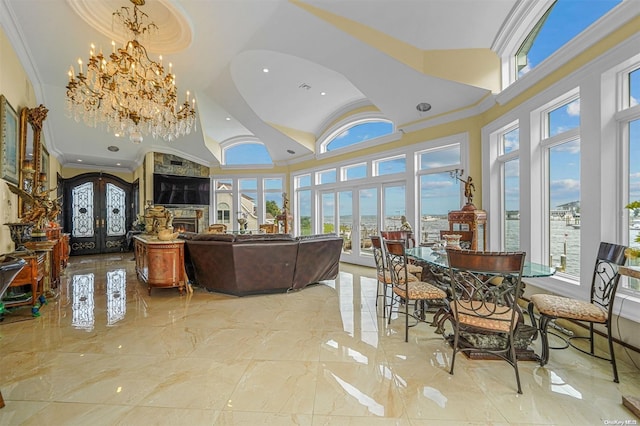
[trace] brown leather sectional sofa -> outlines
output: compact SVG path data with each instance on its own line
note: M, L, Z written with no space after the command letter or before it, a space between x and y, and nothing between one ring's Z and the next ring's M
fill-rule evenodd
M338 275L341 249L343 240L334 234L319 235L294 238L287 234L184 234L180 236L186 240L185 257L188 277L197 285L213 291L241 296L253 294L280 292L299 289L322 280L334 279Z

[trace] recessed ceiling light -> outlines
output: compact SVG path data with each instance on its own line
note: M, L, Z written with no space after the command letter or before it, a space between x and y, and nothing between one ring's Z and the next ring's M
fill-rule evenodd
M84 160L80 159L77 159L77 162L81 162Z
M116 163L117 166L121 166L121 163Z
M116 137L120 137L120 134L118 133L114 133L115 138Z
M230 121L232 119L230 117L226 117L226 121Z
M321 96L325 96L326 94L326 92L321 92L320 94Z
M423 102L424 103L419 103L416 107L417 110L421 112L426 112L430 110L431 109L431 105L429 103Z
M119 151L119 147L112 145L113 146L109 146L107 149L112 152L117 152Z
M268 73L269 71L269 69L267 68L263 68L263 73Z

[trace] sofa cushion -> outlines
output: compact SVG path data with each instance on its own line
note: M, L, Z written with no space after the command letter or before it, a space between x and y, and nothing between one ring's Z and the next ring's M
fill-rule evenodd
M332 239L337 237L338 236L334 233L329 233L325 234L320 234L308 235L300 236L296 237L297 240L302 241L306 240L327 239Z
M201 234L197 234L191 239L194 241L224 241L231 242L235 241L236 237L234 234L214 234L205 233Z
M178 239L187 240L191 240L198 234L194 232L190 232L186 231L184 232L180 232L178 236Z
M235 241L238 243L250 243L266 241L295 241L293 237L289 234L237 234Z

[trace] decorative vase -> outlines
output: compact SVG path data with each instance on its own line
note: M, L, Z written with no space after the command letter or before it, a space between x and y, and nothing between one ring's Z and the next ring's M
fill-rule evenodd
M26 247L24 246L24 242L31 240L31 234L33 229L35 225L34 223L4 223L10 228L10 234L11 238L15 245L15 251L27 251Z
M462 236L458 234L451 234L449 235L443 235L443 237L446 242L446 248L449 249L453 249L460 250L461 248L460 244L460 240Z

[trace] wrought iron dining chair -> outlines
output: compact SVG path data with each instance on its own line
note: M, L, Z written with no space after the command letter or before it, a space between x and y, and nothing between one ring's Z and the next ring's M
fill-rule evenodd
M571 346L578 350L591 356L611 362L613 370L614 382L619 383L611 330L611 319L613 315L613 307L620 277L618 267L625 264L625 246L604 242L600 242L592 278L589 301L580 300L547 294L533 294L528 305L528 310L533 326L538 328L541 336L542 352L540 358L540 366L544 365L549 361L549 349L564 349ZM558 347L550 347L547 328L550 322L558 319L564 319L587 323L589 324L589 336L575 336L567 338L565 345ZM607 357L596 355L594 348L594 324L600 324L604 325L608 342L609 353ZM573 344L572 339L586 339L591 343L588 351L582 349ZM539 323L537 326L534 314L537 309L539 313Z
M517 301L521 292L522 283L521 278L525 256L523 252L506 253L500 252L482 252L462 250L447 250L451 289L450 309L453 317L453 353L451 363L450 374L454 374L456 355L460 352L486 353L500 358L508 362L514 368L518 394L522 393L514 342L514 336L519 324L523 323ZM478 334L492 336L502 343L498 345L485 345L466 337Z
M381 231L380 234L383 239L386 240L405 241L405 248L412 248L416 246L415 238L413 236L413 231ZM415 264L410 259L407 265L409 273L413 274L421 279L422 277L422 266Z
M382 245L381 236L371 236L372 247L373 249L373 254L376 266L377 285L376 302L376 308L378 305L378 301L381 296L383 299L383 318L386 318L386 302L388 295L388 288L392 286L391 276L386 267L385 254Z
M405 315L405 342L408 342L409 315L419 321L425 321L425 316L427 308L426 303L431 300L443 300L447 296L445 292L433 284L422 281L414 280L410 278L412 275L409 271L406 252L406 242L403 240L384 240L387 257L387 267L391 277L393 293L396 297L391 298L389 310L388 322L390 325L393 309L394 300L404 304L405 308L405 312L397 311ZM411 302L414 302L414 313L409 312Z

